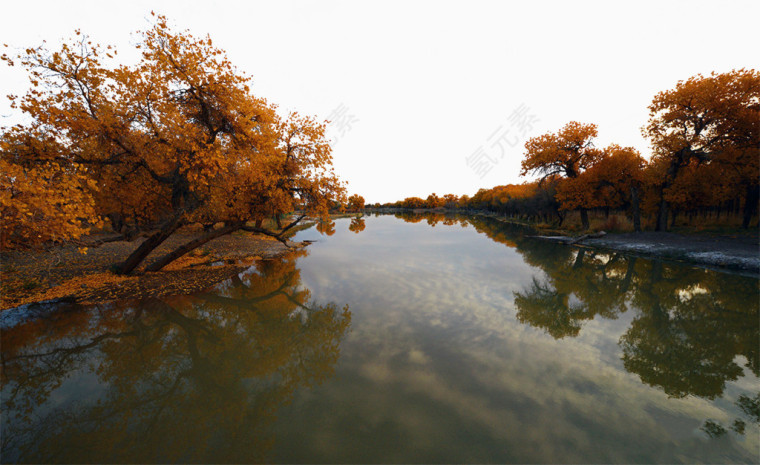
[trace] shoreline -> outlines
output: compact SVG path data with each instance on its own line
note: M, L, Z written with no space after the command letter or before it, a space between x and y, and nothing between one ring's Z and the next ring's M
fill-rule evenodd
M277 240L248 233L236 233L216 239L176 261L162 271L128 276L113 275L108 269L112 264L123 259L138 246L139 241L108 243L81 253L75 244L67 244L41 251L13 251L0 254L0 312L25 306L59 302L87 304L165 296L202 291L250 267L258 260L275 259L294 252L309 243L296 243L296 247L289 249ZM675 262L727 273L739 274L756 278L760 277L760 247L757 236L741 234L725 235L706 233L692 235L649 231L640 233L610 233L602 237L591 237L583 239L567 235L534 235L530 238L583 247L620 252L644 258ZM147 262L191 238L196 233L187 231L168 240L148 257ZM531 225L490 214L468 213L527 227L539 234Z
M602 237L587 238L576 242L577 238L570 236L531 236L537 239L584 247L621 252L645 258L676 262L718 271L744 275L756 278L760 276L760 248L757 237L717 235L713 234L685 235L669 232L656 232L649 231L638 233L609 233Z
M618 232L608 233L602 237L591 237L578 241L578 236L567 235L567 231L552 229L540 229L534 224L500 216L491 212L446 210L450 213L488 217L500 222L522 226L535 231L534 238L583 247L621 252L647 259L654 259L690 265L720 272L738 274L756 278L760 278L760 235L736 234L730 235L705 232L697 232L688 235L671 232L644 231L639 233L629 232ZM439 210L418 210L414 213L444 213ZM541 231L562 234L560 235L541 235Z
M501 216L492 212L478 211L429 209L376 209L370 210L379 213L392 214L401 212L458 214L487 217L500 222L525 227L534 231L533 238L577 246L625 253L643 258L675 262L726 273L738 274L756 278L760 277L760 236L742 233L729 235L706 232L696 232L688 235L671 232L644 231L639 233L627 232L618 232L608 233L602 237L591 237L578 241L578 236L569 235L565 230L537 228L535 224Z
M0 281L2 288L0 295L0 313L27 306L45 305L56 302L87 305L122 300L130 300L197 292L207 289L254 265L256 261L279 258L302 248L309 243L295 243L295 247L289 248L277 240L248 233L234 233L214 240L178 259L161 271L123 276L113 274L109 270L112 264L124 259L139 245L140 241L107 243L80 253L78 245L66 244L42 251L31 250L4 252L0 257ZM194 237L195 233L187 231L170 238L146 258L147 263Z

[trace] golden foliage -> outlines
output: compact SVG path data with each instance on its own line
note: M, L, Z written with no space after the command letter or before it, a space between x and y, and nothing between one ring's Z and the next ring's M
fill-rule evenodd
M348 199L348 210L351 211L358 212L363 210L365 206L365 199L361 196L357 194L352 194Z
M526 154L521 164L522 169L520 174L525 175L531 172L542 174L542 179L554 175L560 175L570 178L576 177L584 170L590 167L601 156L601 152L593 147L593 140L597 135L597 126L593 124L587 124L571 121L556 133L550 133L529 139L525 144Z
M223 51L213 46L211 38L196 38L186 31L172 31L165 16L155 15L155 24L139 36L140 61L132 65L114 63L116 52L79 35L53 52L41 47L27 50L15 60L2 56L8 65L24 67L30 78L31 88L23 97L12 96L13 107L26 114L31 123L3 129L0 157L3 169L1 206L14 221L4 222L3 247L79 236L98 220L98 215L117 215L134 228L165 223L176 224L259 221L299 209L314 214L326 214L333 200L344 201L345 188L332 170L331 149L325 137L325 123L294 113L282 118L271 103L250 93L251 78L234 67Z

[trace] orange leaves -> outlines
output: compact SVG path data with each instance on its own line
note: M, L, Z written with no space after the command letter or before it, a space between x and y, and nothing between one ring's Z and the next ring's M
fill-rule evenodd
M657 94L649 107L650 119L642 131L650 140L654 150L652 164L659 174L651 180L659 192L660 201L657 230L665 230L668 202L684 205L696 199L694 195L716 170L724 173L714 188L720 191L727 191L727 181L745 192L756 190L760 176L760 83L760 72L742 69L721 74L713 73L709 76L696 75L684 81L679 81L675 88ZM745 197L745 227L748 223L756 200L749 194L733 194ZM707 202L718 197L709 194L700 198ZM698 173L706 175L701 182L694 182Z
M424 200L418 197L409 197L404 199L404 200L400 202L400 206L404 208L410 208L415 209L424 208L426 205Z
M558 185L557 198L565 209L608 207L613 208L627 207L629 201L631 187L639 188L643 182L643 172L646 162L633 147L621 147L614 144L601 151L601 156L595 164L576 178L565 180Z
M34 185L54 173L37 173L44 161L59 171L49 195L39 196L39 203L65 196L69 200L55 201L47 210L35 204L36 216L50 218L54 210L60 219L50 231L64 239L83 233L99 214L118 215L133 228L156 224L181 212L184 218L205 223L258 220L302 209L322 215L334 200L345 201L345 189L332 170L331 148L324 136L325 125L310 117L294 114L282 119L276 112L276 106L250 93L250 78L236 70L222 51L214 47L209 37L196 39L188 31L172 31L165 16L155 15L155 25L141 34L142 60L134 65L109 67L100 62L99 55L116 56L112 47L101 48L76 31L77 37L51 53L43 48L29 49L18 59L29 75L33 86L17 105L32 122L28 128L4 132L3 162L18 166ZM13 197L19 219L27 216L19 196ZM14 180L16 175L4 177L3 189ZM8 208L11 194L4 194L4 208ZM30 234L15 233L22 243ZM67 228L62 224L64 212L67 216ZM6 55L2 60L14 64Z
M556 200L560 202L560 210L570 210L603 207L619 208L628 205L632 187L638 189L643 181L643 169L645 162L638 152L633 148L614 145L601 149L594 147L593 140L597 135L597 125L571 122L556 133L550 133L529 140L526 144L526 153L522 165L521 176L533 171L542 175L542 182L546 179L554 179L556 186Z
M348 199L348 210L351 211L358 212L363 210L365 205L365 199L361 196L357 194L352 194Z
M597 126L593 124L585 124L572 121L556 133L550 133L529 139L525 144L526 155L521 164L522 169L520 174L525 175L531 172L541 174L543 178L557 174L569 177L574 177L593 164L602 154L593 147L593 140L597 135Z
M93 199L85 187L86 181L83 175L73 170L62 171L60 166L51 163L25 168L13 163L9 163L4 149L0 161L0 228L0 245L1 249L38 245L51 241L61 241L78 237L87 232L87 226L79 219L88 218L91 225L99 223L94 207Z
M540 174L542 181L548 178L559 177L565 177L557 186L557 199L561 204L561 209L587 208L594 200L586 188L586 182L580 178L586 170L604 157L603 151L595 148L592 141L597 135L597 126L593 124L587 124L571 121L556 133L548 133L542 136L529 139L525 145L526 151L525 158L522 162L521 176L532 172ZM586 221L582 211L585 226Z
M757 147L760 122L758 102L760 98L760 75L757 71L742 69L720 74L713 73L709 76L696 75L684 81L679 81L674 89L657 93L649 107L650 117L648 125L641 130L652 142L656 157L674 158L679 151L686 151L678 156L682 159L679 163L684 164L689 157L710 157L729 147Z

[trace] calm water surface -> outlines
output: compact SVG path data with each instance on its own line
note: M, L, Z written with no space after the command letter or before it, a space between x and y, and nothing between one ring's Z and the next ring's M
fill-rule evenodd
M299 232L297 239L318 240L302 254L261 263L204 294L91 307L32 308L2 315L2 462L338 462L599 463L758 462L760 458L760 326L757 279L537 241L525 236L527 231L486 218L442 218L428 215L402 218L386 216L336 220L333 236L322 235L315 229Z

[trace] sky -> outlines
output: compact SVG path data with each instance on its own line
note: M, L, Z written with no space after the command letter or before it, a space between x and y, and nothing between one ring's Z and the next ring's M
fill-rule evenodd
M427 197L431 192L473 195L480 188L532 180L519 174L526 139L558 130L570 121L598 124L599 135L594 144L632 146L648 158L651 148L640 133L648 118L647 106L655 95L692 76L741 68L760 69L756 21L760 14L760 1L648 1L614 2L590 1L215 1L31 1L4 2L0 22L0 41L14 50L40 45L44 39L51 49L78 29L99 43L115 45L126 61L136 40L134 32L151 27L151 10L166 15L176 30L188 30L197 37L209 35L239 69L253 77L252 93L279 105L283 113L293 110L328 121L336 173L348 183L348 192L362 194L368 203L390 202L412 196ZM18 68L11 68L0 63L1 94L24 94L28 82ZM18 119L4 98L0 102L0 126L12 125Z

